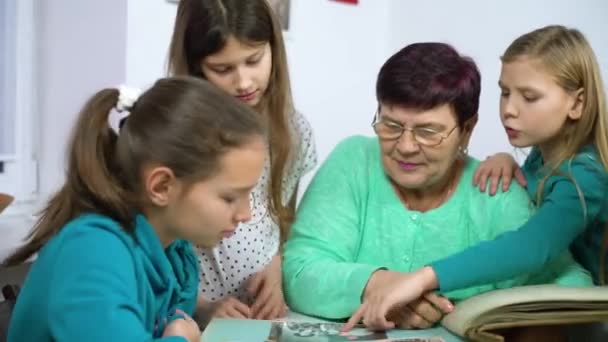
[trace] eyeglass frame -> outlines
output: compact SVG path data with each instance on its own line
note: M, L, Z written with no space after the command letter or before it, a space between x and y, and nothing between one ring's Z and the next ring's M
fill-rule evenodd
M386 121L382 120L379 113L379 110L377 110L372 121L371 125L374 131L379 138L387 140L393 140L397 141L402 138L406 131L410 131L413 139L417 144L421 146L432 147L436 147L440 145L445 139L447 139L456 128L459 127L458 123L444 135L441 134L441 132L435 132L441 139L435 144L429 144L421 143L417 138L415 131L417 129L422 129L414 127L414 128L407 127L397 122L392 122L393 125L401 127L401 133L397 137L393 138L383 138L377 133L376 129L376 125Z

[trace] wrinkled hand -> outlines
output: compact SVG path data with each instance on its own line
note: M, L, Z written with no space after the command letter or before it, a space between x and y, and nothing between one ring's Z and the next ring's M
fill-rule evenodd
M429 291L434 290L437 286L437 278L431 267L425 267L413 273L405 273L381 270L375 272L370 279L364 292L363 303L355 312L344 327L342 331L348 331L362 320L364 325L373 330L385 330L395 328L395 322L387 319L390 313L394 313L398 308L402 308L421 297ZM445 305L441 309L445 312L450 312L453 308L450 302L445 300L446 302L440 301L438 305Z
M167 325L163 333L163 337L176 336L184 337L188 342L199 342L201 337L201 333L200 329L198 325L190 316L183 312L179 313L184 317L180 318L174 320Z
M478 186L480 190L485 193L489 178L490 184L489 194L494 195L497 190L499 181L502 179L502 190L503 192L507 191L514 176L518 183L524 187L527 185L525 177L518 164L510 154L506 153L498 153L489 157L479 165L475 172L473 180L473 185Z
M275 319L283 317L287 314L288 309L285 303L282 287L282 264L280 255L275 255L269 265L263 270L257 273L250 278L247 290L250 295L255 299L251 309L252 318L259 319Z
M245 319L252 318L251 309L245 304L240 301L234 297L227 297L222 300L212 304L215 305L212 316L216 318L232 318Z
M404 307L394 309L393 311L388 314L387 320L395 323L395 328L406 329L426 329L430 328L440 321L444 315L450 312L449 307L453 306L448 299L432 292L428 292L422 297L413 301Z

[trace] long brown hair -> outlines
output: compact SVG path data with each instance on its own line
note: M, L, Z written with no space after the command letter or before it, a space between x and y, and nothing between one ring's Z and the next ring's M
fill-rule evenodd
M549 177L557 173L560 166L575 156L582 147L588 144L592 144L597 148L600 164L604 167L603 173L608 171L608 111L605 92L598 62L594 52L584 35L576 29L555 25L544 27L525 34L516 39L507 49L502 57L503 63L508 63L522 57L527 57L537 61L551 74L559 85L567 92L574 92L583 89L582 116L576 121L568 120L562 130L560 139L561 145L556 151L556 155L550 157L546 167L549 171L539 184L536 203L541 204L544 185ZM605 281L606 265L605 257L608 252L608 226L604 234L604 242L600 252L600 280ZM578 190L582 205L586 207L583 195L575 180L570 176Z
M272 69L268 87L259 107L268 120L271 166L268 199L271 213L278 222L283 240L287 237L289 228L295 216L295 208L287 203L287 199L282 198L282 189L283 179L291 160L290 155L293 145L292 135L290 131L289 117L294 112L291 94L285 48L281 28L271 8L266 0L180 0L169 52L168 65L169 73L173 75L191 75L204 78L201 63L205 57L220 51L225 45L228 38L232 36L244 43L270 43L272 58Z
M104 89L95 94L86 104L80 113L70 143L66 182L50 200L28 237L29 241L4 261L5 265L16 265L26 260L35 253L69 221L84 213L99 213L120 222L126 230L131 231L134 214L140 208L137 199L141 191L142 181L140 177L142 165L152 162L167 166L173 171L176 177L184 180L186 184L206 178L218 170L220 157L230 148L241 146L254 137L264 135L264 125L251 109L203 80L193 78L176 77L159 80L136 101L118 135L108 126L109 113L116 107L119 96L118 89Z

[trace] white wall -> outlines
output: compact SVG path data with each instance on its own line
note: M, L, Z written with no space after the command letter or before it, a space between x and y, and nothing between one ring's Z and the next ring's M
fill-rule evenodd
M126 36L126 5L123 0L85 1L77 0L47 0L37 2L40 19L38 35L40 44L39 58L40 130L39 144L40 172L39 189L43 199L56 190L63 183L64 177L66 145L79 110L87 98L101 88L121 84L125 78L126 63L125 58Z
M421 41L439 41L452 44L457 50L474 58L482 74L482 91L480 107L480 119L473 136L470 151L475 157L482 158L498 151L513 151L507 140L499 120L498 113L499 90L497 84L500 71L499 57L515 38L529 31L550 24L560 24L577 28L583 32L591 42L603 68L604 80L608 80L608 41L605 36L608 31L608 0L587 0L575 2L568 0L554 0L532 1L522 0L500 1L495 0L489 1L463 0L458 1L442 0L413 2L400 0L391 0L391 19L389 51L392 53L408 44Z
M36 120L40 130L38 138L39 182L40 201L43 202L64 182L65 156L67 142L79 110L89 96L101 88L120 84L125 80L126 60L126 5L123 0L86 1L76 0L46 0L35 2L39 22L36 23L39 46L36 57L38 74L37 78L39 101ZM14 248L20 245L34 221L26 217L12 217L0 219L0 230L2 234L0 241L0 260L4 260ZM24 278L28 265L7 270L0 267L0 285L19 282ZM31 215L37 212L39 208L32 208Z
M126 84L143 88L149 86L158 78L166 75L166 64L169 44L173 28L177 5L164 0L127 0L127 18L126 36L127 40L126 51Z
M389 41L390 6L391 2L387 0L361 0L357 6L325 0L292 0L292 28L287 36L286 45L288 53L293 93L296 106L309 120L314 130L320 159L324 159L337 143L347 136L355 134L372 134L371 123L376 108L375 99L375 78L380 67L386 58Z

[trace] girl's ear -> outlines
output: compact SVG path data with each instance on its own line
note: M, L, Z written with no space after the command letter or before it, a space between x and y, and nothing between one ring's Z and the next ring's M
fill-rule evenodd
M573 104L569 112L568 113L568 117L572 120L578 120L582 116L584 100L584 90L581 88L572 94L573 98Z
M172 192L177 185L177 180L172 170L164 166L158 166L150 169L145 173L144 185L146 199L155 205L160 207L164 207L168 205L170 201L170 196Z

